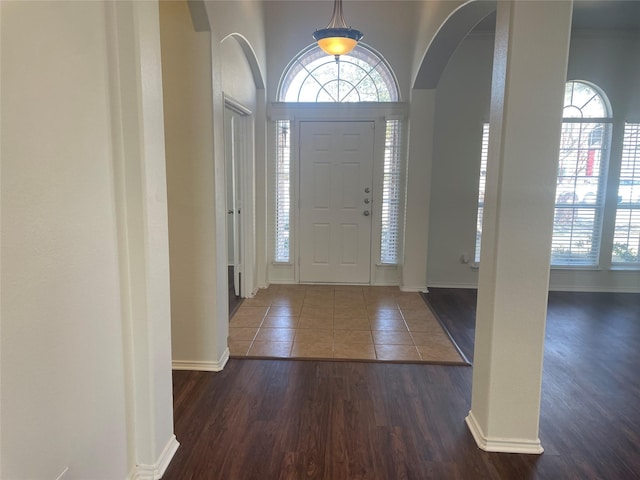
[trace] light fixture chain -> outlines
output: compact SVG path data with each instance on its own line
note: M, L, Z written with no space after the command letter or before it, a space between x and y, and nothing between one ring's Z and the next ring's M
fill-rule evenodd
M334 3L333 13L330 22L326 28L348 28L344 19L342 3L342 0L335 0Z

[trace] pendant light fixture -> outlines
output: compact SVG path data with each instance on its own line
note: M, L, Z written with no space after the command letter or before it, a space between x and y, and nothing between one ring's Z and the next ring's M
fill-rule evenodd
M326 28L314 32L313 37L317 42L319 46L326 54L335 56L337 62L340 55L346 54L352 51L363 36L362 32L347 26L343 16L342 4L342 0L334 0L334 4L333 13L330 21Z

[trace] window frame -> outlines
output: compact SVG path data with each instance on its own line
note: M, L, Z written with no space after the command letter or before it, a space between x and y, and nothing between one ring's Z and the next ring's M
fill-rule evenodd
M380 212L380 247L378 251L378 260L380 265L395 265L399 264L401 256L403 213L403 202L404 182L403 167L405 163L403 159L403 142L405 126L401 118L386 118L385 123L385 137L382 179L382 198ZM393 180L393 185L388 185L387 180L390 176ZM387 229L385 222L385 217L391 225ZM385 237L389 238L389 244L385 244Z
M292 126L290 120L275 120L274 143L275 147L273 175L274 181L273 216L273 240L274 244L272 253L274 264L290 264L292 260L292 237L291 233L292 217L291 213L292 201L292 171L291 154ZM286 130L286 134L280 134ZM281 198L283 193L285 198Z
M486 186L486 174L488 155L489 127L489 122L483 122L482 129L482 138L480 160L480 165L478 187L478 200L476 222L476 239L474 249L474 261L477 266L480 261L482 230L482 225L484 210L484 198Z
M607 179L610 162L613 121L613 114L607 97L603 90L593 83L580 80L571 80L566 83L563 113L568 110L575 115L563 115L560 152L562 156L562 147L567 141L566 131L578 127L578 144L564 149L569 152L566 157L572 154L576 155L574 175L561 175L565 166L561 157L558 161L558 173L556 179L556 188L551 260L550 265L551 269L596 269L600 267L603 242L603 223L605 214ZM584 174L579 174L580 157L585 149L583 142L589 143L594 138L593 133L601 125L599 149L587 148L587 161ZM594 95L580 107L574 104L573 96L577 83L593 91ZM588 116L582 111L597 96L604 116ZM579 252L573 251L580 248L580 241L575 239L575 235L588 235L588 251ZM598 152L597 170L598 168L597 183L588 182L588 178L595 178L593 171L595 161L590 157ZM562 177L573 182L573 188L560 189ZM568 252L564 254L554 251L568 244ZM588 134L583 131L585 126L595 124ZM567 103L567 91L571 85L571 97ZM569 239L560 239L560 232ZM585 224L589 229L581 227L580 223ZM593 184L597 188L593 194ZM581 197L583 190L588 192Z
M592 203L576 204L574 199L569 203L558 203L559 196L557 187L562 167L559 158L558 174L556 178L556 202L554 210L554 238L556 233L559 209L567 209L571 211L572 222L575 218L575 211L586 210L590 209L595 211L592 234L597 244L588 258L591 262L578 261L560 262L554 262L553 253L550 265L550 269L599 269L601 262L615 267L638 267L640 263L628 263L614 262L612 258L613 251L609 252L609 260L604 259L602 249L603 245L609 246L605 238L609 234L604 232L604 218L612 213L607 205L607 196L606 192L609 171L611 167L610 159L613 140L614 117L606 94L597 86L588 82L576 80L567 81L567 86L579 83L586 85L599 97L606 116L589 117L585 116L578 117L574 116L564 117L562 124L563 130L568 125L601 124L603 129L600 139L598 171L596 200ZM486 178L482 176L483 167L486 172L486 160L488 144L489 123L483 122L483 128L480 163L476 225L476 239L474 251L474 266L478 266L480 259L482 230L481 226L484 209L484 189ZM576 175L564 177L578 179L581 175ZM640 176L640 160L637 160L638 164L637 168ZM640 201L637 207L632 203L630 208L640 208ZM572 104L567 104L565 98L565 109ZM615 185L619 189L620 181ZM618 208L613 213L617 216ZM573 192L575 196L575 183ZM578 167L576 163L576 172Z
M278 102L291 103L382 103L386 102L393 103L402 101L396 76L393 71L382 55L370 46L360 42L357 48L348 54L341 56L338 62L332 57L328 56L315 44L311 44L296 55L285 69L278 84L276 98ZM352 101L345 102L339 98L340 82L347 82L345 78L340 77L340 65L349 65L355 63L367 63L369 70L349 91L347 96L368 78L372 80L378 95L378 100ZM314 78L320 89L315 100L300 100L300 94L307 78ZM334 101L324 100L318 101L317 96L323 91L328 93L327 85L338 81L338 94ZM330 79L324 79L319 80L320 74L318 70L322 67L330 67L337 64L338 76ZM290 91L305 71L307 75L298 88L296 96L297 100L287 99ZM383 85L389 95L389 99L380 99L380 90ZM373 79L372 73L379 77L378 83ZM361 65L355 67L365 70ZM311 69L306 67L314 65Z
M628 244L622 245L616 241L620 239L617 232L621 229L630 230L634 218L640 225L640 122L625 122L623 133L621 151L621 158L616 195L616 206L613 219L614 227L610 259L612 268L617 269L640 269L640 235L638 235L638 244L634 246L636 250L635 260L623 261L617 261L615 256L616 248L626 250L619 253L633 256L633 250L628 247L632 236L628 231L626 235ZM631 186L629 190L629 202L624 202L624 197L620 191L623 182L629 181ZM622 213L628 215L628 221L619 221L619 217ZM630 163L625 166L625 162Z

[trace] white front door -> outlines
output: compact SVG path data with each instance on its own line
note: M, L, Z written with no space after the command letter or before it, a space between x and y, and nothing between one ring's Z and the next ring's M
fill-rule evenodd
M370 283L372 211L371 207L372 191L374 136L374 122L300 122L300 184L299 276L301 282L342 283Z

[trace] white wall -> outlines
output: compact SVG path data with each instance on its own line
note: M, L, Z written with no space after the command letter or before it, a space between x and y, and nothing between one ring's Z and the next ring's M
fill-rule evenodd
M202 362L206 364L217 364L225 353L222 344L226 345L226 336L218 340L216 327L218 320L216 293L217 286L215 253L217 236L214 214L215 201L214 182L213 108L211 74L211 32L194 32L186 2L160 2L160 14L168 191L172 316L172 349L174 362ZM223 229L220 241L226 246Z
M221 43L220 51L223 68L221 72L222 78L222 88L225 95L230 97L237 101L243 106L254 112L256 107L256 89L251 69L247 59L239 43L232 37L227 37Z
M221 127L223 119L222 93L229 95L254 112L249 125L244 125L253 137L253 151L243 152L247 164L244 168L243 185L252 198L245 198L242 220L245 247L243 285L243 295L251 295L258 286L266 286L266 236L266 192L265 161L266 156L265 119L266 42L265 35L264 2L252 0L235 0L231 1L207 1L206 8L212 35L214 130L214 139L216 174L216 224L222 227L226 221L226 210L224 206L224 181L221 175L224 167L223 131ZM218 286L218 295L226 297L227 292ZM219 269L219 279L228 274ZM217 253L222 258L223 249Z
M253 140L246 135L242 135L243 127L251 131L256 109L256 90L252 71L244 51L234 36L228 36L220 43L222 88L225 98L238 102L241 106L250 110L252 114L249 118L245 118L225 108L225 154L227 211L232 209L233 199L233 184L234 178L232 158L235 158L235 162L236 178L239 183L236 188L245 195L243 180L253 180L254 168L245 163L253 163L253 151L250 152L251 161L244 156L247 142L253 147ZM240 241L243 233L249 233L255 236L255 220L253 216L254 209L252 205L243 205L241 217L235 213L227 216L227 242L228 264L233 266L235 243ZM251 232L242 232L242 226L246 215L250 215L252 227ZM233 221L239 222L239 229L238 239L234 240ZM246 273L255 271L254 265L247 265L248 269L243 272L243 277ZM243 287L242 292L244 297L250 292L245 292ZM255 198L253 190L248 196ZM255 281L253 281L251 289L254 289ZM253 263L253 254L250 259Z
M157 2L124 2L104 2L109 26L109 51L111 94L111 121L114 150L114 171L120 257L120 272L126 367L127 413L126 421L129 438L129 460L133 476L142 478L161 474L178 447L173 431L172 401L169 260L166 173L165 163L159 15Z
M227 338L228 332L226 210L223 98L224 85L234 99L259 109L254 80L264 69L264 45L261 3L252 1L207 2L204 8L190 11L186 1L161 2L160 12L165 111L165 121L170 233L173 368L220 370L228 359ZM206 16L197 22L202 31L195 32L191 12ZM244 46L240 49L237 40L241 40ZM252 55L248 59L245 47Z
M427 1L415 2L417 7L414 20L415 25L415 37L411 53L412 57L410 67L411 88L413 88L416 78L421 67L424 56L434 37L443 24L452 13L470 0L450 0L445 2Z
M218 42L222 42L229 34L241 37L246 48L250 50L252 54L243 56L251 62L253 68L260 72L262 77L261 82L264 82L267 69L266 63L267 53L265 38L265 30L264 5L270 3L257 0L206 0L211 30L216 36ZM262 88L260 82L256 82L256 88Z
M55 478L68 466L70 478L124 478L127 473L122 336L115 215L113 197L104 5L99 3L2 3L2 396L2 478L21 479Z
M166 236L167 232L160 87L157 5L151 1L144 4L89 2L1 2L1 97L2 319L1 357L2 413L0 445L2 478L33 480L56 478L66 470L65 479L109 478L122 479L148 471L161 471L159 457L165 452L167 462L176 446L172 431L169 324ZM139 228L131 231L125 215L138 211ZM126 123L141 127L122 134ZM119 44L128 46L128 55L118 49Z
M413 64L422 58L431 39L444 19L460 2L429 2L395 1L363 2L354 1L343 4L346 22L364 33L363 42L379 51L388 62L397 77L401 99L408 105L410 101L410 88L415 74ZM304 48L313 43L312 34L316 29L325 27L331 17L331 2L315 1L297 2L274 1L265 3L267 25L268 67L267 99L275 102L278 84L287 65ZM416 174L422 174L430 168L419 153L426 141L431 149L431 132L413 137L415 126L411 124L411 139L415 138L416 149L411 144L407 150L416 157L415 163L408 166L409 178L405 248L404 267L388 269L374 266L371 280L382 284L401 283L402 287L411 290L424 290L426 286L426 248L422 239L426 239L426 217L422 201L425 188L419 181L415 183ZM294 281L293 266L269 265L269 272L271 281L286 282ZM298 117L313 118L314 112L320 117L326 111L315 108L302 114L295 110ZM375 116L380 119L385 115L381 109ZM342 115L336 111L334 117ZM409 113L407 108L401 113Z
M356 1L345 2L343 7L346 22L364 33L363 42L380 52L389 63L397 77L403 102L409 99L410 74L414 51L414 40L417 28L417 20L421 2L398 0L400 1L378 1L374 2ZM287 64L303 49L314 42L312 35L315 30L325 28L330 19L332 11L332 2L311 0L307 1L287 1L276 0L265 2L267 45L269 54L267 60L268 81L267 86L267 97L269 101L275 101L278 82Z
M473 260L476 227L477 199L482 122L487 121L491 79L493 36L485 33L468 37L460 46L447 66L437 89L434 159L431 182L431 198L427 281L430 286L477 286L477 272L460 262L461 253L468 253ZM637 120L640 116L640 94L636 87L640 82L638 70L640 46L638 37L631 37L610 32L595 33L576 32L572 37L567 78L591 81L604 89L610 99L615 117L619 120ZM555 270L551 271L550 288L565 290L640 290L640 277L637 272L612 271L608 269L597 271Z
M427 281L430 286L440 284L477 285L477 273L459 261L461 253L465 253L473 257L476 228L479 168L479 157L483 122L490 120L488 112L490 96L493 49L493 35L484 35L465 40L460 46L445 69L437 90L431 186L431 205L429 217L429 244L427 270L428 274Z

